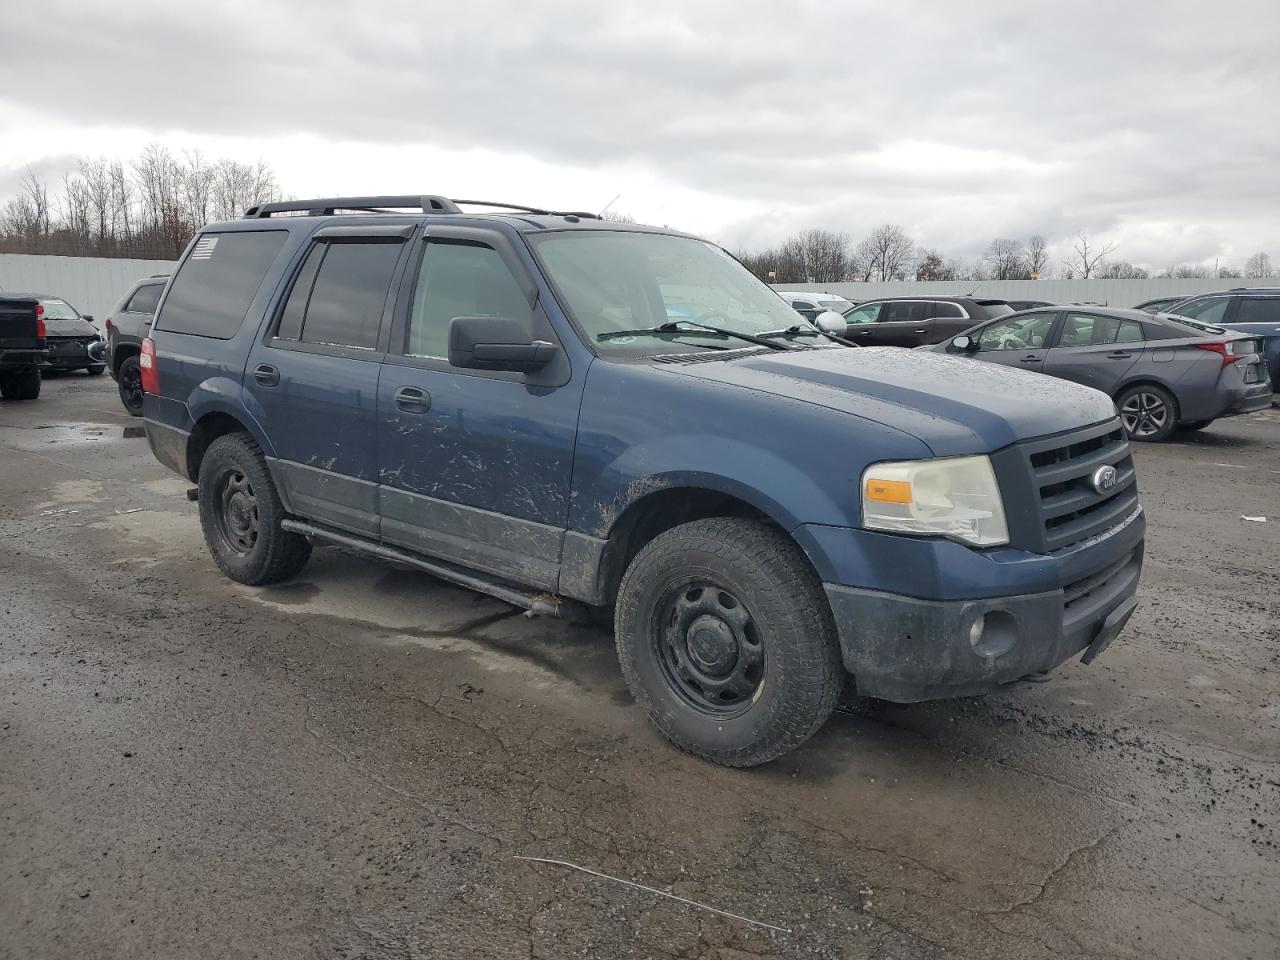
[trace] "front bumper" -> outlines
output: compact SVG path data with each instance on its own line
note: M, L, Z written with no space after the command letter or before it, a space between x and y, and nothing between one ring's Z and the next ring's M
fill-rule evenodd
M1105 566L1058 589L1035 593L962 600L928 600L828 583L824 585L834 616L846 669L853 675L860 694L898 702L908 702L980 694L1005 683L1053 669L1071 657L1084 652L1087 663L1115 638L1133 610L1143 559L1143 540L1126 544L1122 554L1104 561Z

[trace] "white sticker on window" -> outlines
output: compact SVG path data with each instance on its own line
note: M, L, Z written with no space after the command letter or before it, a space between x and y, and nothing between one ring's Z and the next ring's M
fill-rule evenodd
M196 260L210 260L218 241L218 237L214 236L205 236L198 241L191 255L191 259Z

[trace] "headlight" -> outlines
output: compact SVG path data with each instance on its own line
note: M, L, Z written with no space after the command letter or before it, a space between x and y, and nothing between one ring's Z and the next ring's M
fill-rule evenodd
M874 529L920 535L941 535L979 546L994 546L1009 543L1004 509L993 469L987 455L929 460L874 464L863 473L861 488L864 527Z

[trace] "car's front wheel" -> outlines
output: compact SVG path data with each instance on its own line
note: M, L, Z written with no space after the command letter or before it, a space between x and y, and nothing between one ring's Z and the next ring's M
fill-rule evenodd
M133 416L141 416L143 412L143 394L139 359L137 355L128 357L120 363L117 373L117 385L120 399L127 412Z
M217 565L230 579L249 585L263 585L285 580L297 574L309 559L312 544L304 537L281 529L285 512L263 456L254 440L245 433L232 433L216 438L204 454L199 470L198 483L199 514L206 543Z
M1153 384L1137 384L1122 391L1115 401L1125 432L1131 440L1149 442L1163 441L1173 433L1178 423L1178 414L1176 400L1166 389Z
M645 708L652 723L678 747L720 764L743 767L768 762L799 746L820 728L835 707L845 677L830 609L817 576L793 542L780 531L758 522L735 518L711 518L681 525L658 536L641 550L625 572L619 591L615 614L617 648L623 675L634 697Z

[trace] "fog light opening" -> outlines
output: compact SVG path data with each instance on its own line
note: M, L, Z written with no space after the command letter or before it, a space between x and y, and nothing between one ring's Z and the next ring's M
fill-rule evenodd
M978 655L988 658L995 658L1010 653L1017 644L1018 635L1017 622L1010 612L1002 610L992 610L974 620L969 629L969 640L972 648Z

